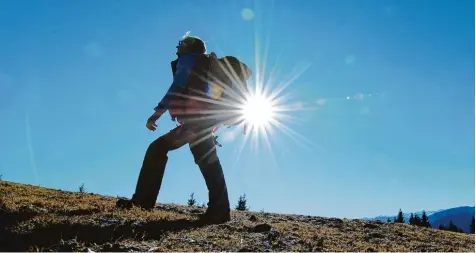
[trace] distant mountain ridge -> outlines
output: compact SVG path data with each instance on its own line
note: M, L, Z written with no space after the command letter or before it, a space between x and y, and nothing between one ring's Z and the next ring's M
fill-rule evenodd
M397 217L398 210L395 215L387 216L381 215L383 216L371 217L372 218L367 217L361 218L364 220L377 220L385 222L389 219L392 221ZM425 211L428 217L429 216L439 212L446 210L447 209L441 209L437 211ZM409 224L409 220L411 213L403 213L405 219L405 223ZM420 211L415 213L418 214L421 218L423 211Z
M475 206L463 206L459 207L448 209L432 214L429 218L430 223L433 228L437 228L441 225L448 227L451 220L457 227L462 229L466 233L470 233L470 224L472 219L475 215Z
M469 233L470 229L470 224L472 219L475 215L475 206L461 206L453 208L445 209L441 209L437 211L426 211L430 223L433 228L439 228L440 225L443 225L447 227L451 220L459 228L461 228L465 233ZM393 222L394 218L397 216L396 214L391 216L379 216L371 218L366 217L362 220L377 220L385 222L389 219ZM409 218L411 213L404 213L405 223L408 224L409 222ZM422 212L416 212L421 218Z

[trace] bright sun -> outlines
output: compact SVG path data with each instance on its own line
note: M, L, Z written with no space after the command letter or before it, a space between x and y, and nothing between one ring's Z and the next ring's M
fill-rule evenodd
M243 116L246 122L252 126L261 127L268 125L272 120L274 116L274 107L271 101L262 94L253 94L248 97L246 103L242 109Z

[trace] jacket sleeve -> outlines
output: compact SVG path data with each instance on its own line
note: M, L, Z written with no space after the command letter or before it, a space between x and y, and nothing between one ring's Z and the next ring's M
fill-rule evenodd
M155 110L165 110L169 109L171 98L173 95L178 93L186 87L189 77L190 73L193 68L195 64L195 56L191 55L183 55L178 59L177 68L175 74L173 78L173 82L165 95L162 99L154 109Z

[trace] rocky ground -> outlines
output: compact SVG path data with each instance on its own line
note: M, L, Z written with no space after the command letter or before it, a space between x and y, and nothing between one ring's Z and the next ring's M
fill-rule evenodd
M382 222L294 215L286 215L258 212L249 212L233 211L231 221L225 224L199 227L192 223L205 208L158 204L155 211L143 211L139 209L125 210L114 209L116 198L84 193L68 192L7 182L0 182L0 251L234 251L401 251L442 251L475 252L475 240L474 235L444 231L401 224L383 223Z

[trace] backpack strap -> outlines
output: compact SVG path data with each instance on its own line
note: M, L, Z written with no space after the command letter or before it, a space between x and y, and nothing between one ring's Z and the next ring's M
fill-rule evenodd
M171 62L171 67L173 76L175 76L175 74L177 69L178 59L175 60Z
M195 66L192 70L192 72L190 75L188 86L189 89L194 95L203 96L206 91L208 87L209 76L210 66L210 60L209 56L205 54L202 54L197 57Z

